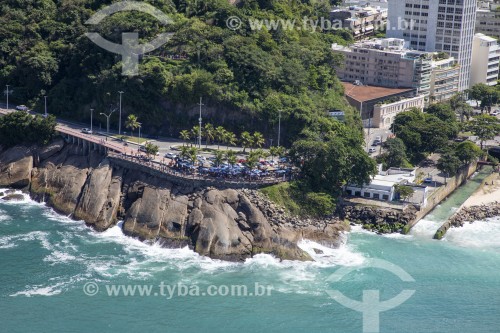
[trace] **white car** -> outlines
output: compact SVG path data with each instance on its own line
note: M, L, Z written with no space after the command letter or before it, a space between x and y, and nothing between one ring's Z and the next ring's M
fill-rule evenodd
M495 116L500 115L500 110L495 110L491 112L490 115Z
M369 154L374 153L376 152L376 148L369 148L368 153L371 153Z
M81 132L85 134L91 134L93 133L90 129L86 128L82 128Z
M17 107L16 105L16 110L23 111L28 111L28 107L24 105L18 105Z
M166 158L175 159L177 156L173 153L170 152L166 154L165 155Z

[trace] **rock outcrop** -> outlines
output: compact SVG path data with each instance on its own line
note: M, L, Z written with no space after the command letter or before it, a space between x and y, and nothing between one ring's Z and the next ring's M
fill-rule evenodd
M350 223L355 224L359 224L363 226L363 228L374 231L378 233L392 233L396 232L400 233L404 233L405 226L408 225L416 219L416 209L411 205L407 206L404 210L396 210L388 208L365 206L357 205L359 206L344 206L341 210L341 216Z
M59 212L83 220L98 231L106 230L119 220L123 220L123 230L126 234L148 242L157 242L167 247L181 247L188 246L202 255L225 260L240 261L259 253L270 253L282 259L301 260L311 260L310 256L296 245L304 237L332 247L339 245L341 232L349 227L334 218L324 220L302 219L286 215L282 208L276 206L255 190L220 189L213 187L196 188L151 174L119 165L94 151L82 153L81 147L66 144L59 139L45 147L17 147L9 149L0 154L0 186L26 188L34 199L45 202Z
M435 239L442 239L448 230L453 227L463 227L466 222L470 222L479 221L494 217L500 216L500 202L497 201L487 205L472 206L463 208L458 211L443 224L437 231L434 236Z

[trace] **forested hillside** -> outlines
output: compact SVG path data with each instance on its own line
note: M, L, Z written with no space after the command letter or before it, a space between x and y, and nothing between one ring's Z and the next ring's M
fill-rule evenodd
M329 50L330 42L341 39L332 33L325 34L278 29L274 31L252 31L247 23L249 18L273 18L302 20L303 15L312 18L326 16L331 6L325 1L242 1L236 6L225 0L198 1L192 0L157 0L148 2L169 15L175 23L164 27L151 15L135 12L121 12L107 18L97 27L84 24L95 11L113 2L101 0L5 0L0 6L0 85L11 84L14 90L11 100L41 108L44 93L48 95L48 105L52 113L82 120L88 118L89 107L106 111L111 103L117 104L119 90L124 91L123 104L125 112L137 114L147 131L157 135L161 129L169 134L176 134L180 128L190 128L196 118L196 104L203 95L209 118L237 131L252 125L268 133L277 125L278 110L283 109L284 126L291 137L296 135L305 122L328 110L346 107L332 67L336 60ZM140 76L128 78L121 75L121 57L102 49L90 41L83 33L96 30L105 38L121 44L121 32L138 31L142 40L150 40L163 31L175 32L170 42L141 59ZM226 28L226 19L231 16L240 16L244 25L236 31Z
M281 110L282 144L289 147L299 163L304 167L306 178L315 190L333 193L345 182L366 180L375 167L364 151L360 121L343 98L343 89L335 75L334 66L338 60L329 49L332 42L345 43L352 37L344 31L318 31L291 29L251 29L248 19L296 19L300 24L305 16L311 20L328 17L332 1L310 0L243 0L239 1L217 0L154 0L146 1L171 17L173 23L164 26L148 14L137 12L120 12L106 18L97 26L84 24L92 15L113 2L109 0L3 0L0 5L0 85L10 84L14 92L10 97L13 102L24 104L43 112L43 96L47 95L49 112L58 116L88 122L92 107L96 115L118 105L119 91L123 91L123 117L134 113L143 125L143 133L153 135L178 136L181 129L191 129L197 122L199 97L203 97L204 122L232 130L239 136L243 130L263 132L267 146L273 138L276 145L279 109ZM131 77L122 76L121 56L102 49L85 36L85 32L98 32L106 39L121 44L122 32L138 32L143 44L163 32L170 32L174 35L168 43L140 59L140 75ZM329 117L327 112L335 109L346 110L346 122L342 123ZM238 16L242 22L241 29L231 30L225 24L230 16ZM111 127L117 128L118 117L112 116ZM104 120L97 116L95 122L105 124Z

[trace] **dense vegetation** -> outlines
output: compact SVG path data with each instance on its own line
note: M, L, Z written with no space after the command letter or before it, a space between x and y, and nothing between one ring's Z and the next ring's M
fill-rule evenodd
M28 113L23 111L17 111L4 116L0 117L0 145L6 148L19 144L38 144L43 145L48 143L55 136L55 125L56 127L55 117L51 116L46 118L39 116L34 117Z
M251 0L241 1L237 7L226 0L201 1L189 0L167 0L145 1L166 12L175 22L164 27L151 15L135 12L117 13L103 20L99 26L85 25L85 21L99 9L110 4L111 0L84 0L80 1L48 0L9 0L0 4L0 85L10 84L14 91L11 100L43 110L42 96L47 94L49 111L56 115L89 121L91 106L99 113L107 111L112 103L115 108L119 99L118 91L123 91L123 107L125 114L135 114L143 125L143 133L177 136L179 130L191 128L197 121L197 102L203 97L205 119L216 126L222 125L235 132L260 130L268 138L277 136L278 111L282 110L282 142L292 142L305 126L331 109L348 109L333 69L337 57L328 49L331 41L344 41L338 35L281 29L252 31L248 23L248 18L267 19L279 18L302 20L303 15L313 18L328 15L331 6L326 2L307 2L275 0L261 1ZM138 31L142 40L150 40L165 31L174 32L172 39L164 46L141 59L139 76L129 78L121 75L120 56L102 49L90 41L83 33L97 30L105 39L121 44L121 32ZM239 16L244 24L240 30L232 31L226 27L226 19L231 16ZM117 128L117 114L111 118L112 127Z
M214 129L222 128L232 136L222 141L228 144L234 140L246 138L252 133L253 146L270 147L271 140L277 144L278 120L281 115L281 145L290 148L295 162L303 171L297 184L304 195L296 200L307 199L313 212L330 211L334 197L346 182L365 182L374 171L374 164L364 151L359 117L344 100L342 86L335 75L334 68L340 59L330 51L331 42L345 43L353 38L346 31L315 32L284 28L252 30L248 19L290 19L301 23L304 16L312 20L328 16L334 1L250 0L232 1L162 0L146 1L170 16L174 23L164 26L147 14L135 12L121 12L106 18L97 26L88 26L84 22L102 8L114 2L110 0L8 0L0 3L0 87L9 83L14 92L10 97L12 102L23 103L39 111L43 111L43 96L47 96L49 113L66 118L89 122L91 107L98 114L118 107L119 91L123 91L123 129L135 132L140 124L142 132L147 135L178 136L181 131L184 135L197 124L199 98L203 97L203 121ZM122 76L121 57L102 49L90 41L83 33L95 30L108 40L120 44L122 32L139 31L142 44L163 32L174 32L172 39L165 45L140 59L140 75L132 77ZM241 17L242 27L234 31L226 27L226 19L232 16ZM327 112L337 108L346 112L345 123L328 117ZM116 112L111 119L111 127L116 130L118 118ZM256 145L255 132L263 134ZM105 124L105 120L96 116L95 121Z

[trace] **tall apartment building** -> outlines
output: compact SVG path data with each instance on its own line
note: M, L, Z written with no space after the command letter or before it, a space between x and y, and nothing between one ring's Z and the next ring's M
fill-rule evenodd
M495 38L500 39L500 4L491 2L486 7L478 8L477 12L475 32L484 34Z
M338 75L341 80L351 82L359 81L365 85L381 86L391 88L413 88L418 95L429 96L432 59L432 54L427 52L407 50L404 46L404 40L398 39L387 38L385 39L377 39L366 41L361 41L347 47L336 44L331 45L333 51L344 55L344 65L336 69Z
M430 96L431 102L442 102L449 99L458 92L458 82L460 74L460 67L453 57L449 57L442 59L437 58L433 60L432 65Z
M469 86L471 68L472 46L476 17L477 0L389 0L388 24L387 37L401 38L409 42L409 47L418 50L432 52L447 52L458 61L461 69L459 80L459 91L466 90Z
M472 63L471 86L478 83L484 83L491 86L497 84L499 74L500 54L500 47L496 39L479 33L474 36L473 44Z
M387 8L373 7L367 4L361 6L357 5L345 7L340 7L333 9L330 13L330 19L336 24L340 23L342 28L350 29L355 39L359 39L368 37L385 28L387 21L387 15L388 11Z

